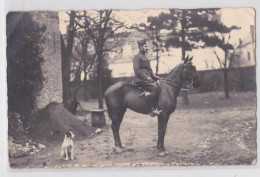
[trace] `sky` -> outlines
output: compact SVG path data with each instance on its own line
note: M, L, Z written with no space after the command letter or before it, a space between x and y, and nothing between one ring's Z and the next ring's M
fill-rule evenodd
M229 26L229 27L233 25L240 27L242 29L232 32L232 37L244 39L248 34L250 31L250 25L254 25L255 27L255 12L253 8L226 8L221 10L221 22L227 26Z
M249 32L249 26L254 24L255 17L255 13L254 9L250 8L222 8L221 11L221 22L227 26L230 26L235 25L241 27L241 28L240 32L235 34L240 36L243 38L245 33ZM168 13L168 9L145 9L141 10L124 10L116 11L114 12L118 19L125 22L128 26L129 25L136 23L146 23L147 21L147 17L150 16L157 16L161 13L164 12ZM60 30L62 34L66 33L66 25L63 20L68 20L68 15L61 11L60 13L59 11L60 23Z
M114 11L114 13L118 19L119 20L123 22L125 22L126 25L130 25L136 23L146 23L147 21L147 17L150 16L157 16L161 13L163 12L167 12L170 10L164 9L145 9L143 10L118 10ZM68 15L64 12L60 11L62 12L59 12L60 24L60 30L62 34L66 33L66 23L64 23L64 20L68 21Z

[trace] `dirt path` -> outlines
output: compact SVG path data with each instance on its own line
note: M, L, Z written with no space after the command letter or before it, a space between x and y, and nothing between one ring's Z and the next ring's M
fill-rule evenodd
M205 110L189 109L177 110L171 117L168 124L165 140L165 144L168 154L163 157L159 157L156 149L157 135L157 119L148 116L135 113L129 110L126 113L120 131L122 143L125 148L123 152L119 154L114 151L114 144L113 135L110 126L111 122L107 119L107 126L103 129L102 133L83 140L76 140L74 149L75 161L65 161L60 159L60 144L50 147L35 155L16 159L10 159L12 166L16 168L40 168L44 167L49 168L62 168L73 167L77 168L92 167L107 167L114 166L118 167L155 166L181 166L208 165L249 165L255 163L256 153L256 128L255 109L251 107L243 107L243 109L239 108L223 109L203 109Z

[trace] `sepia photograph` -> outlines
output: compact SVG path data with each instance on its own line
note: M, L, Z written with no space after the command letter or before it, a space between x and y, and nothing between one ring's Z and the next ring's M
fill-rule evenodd
M150 8L130 10L114 9L109 8L96 10L91 9L54 11L9 11L6 16L6 60L8 123L8 146L9 168L14 169L59 169L90 168L153 167L213 167L246 166L253 167L257 165L257 135L256 32L256 12L253 7L232 8Z

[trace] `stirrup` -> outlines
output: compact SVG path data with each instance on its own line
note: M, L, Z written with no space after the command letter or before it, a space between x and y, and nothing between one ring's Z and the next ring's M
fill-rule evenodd
M182 88L180 89L185 91L187 90L190 90L190 88Z
M149 96L150 92L146 91L144 91L139 95L140 97L144 95L145 97ZM148 94L148 95L147 96L147 94Z

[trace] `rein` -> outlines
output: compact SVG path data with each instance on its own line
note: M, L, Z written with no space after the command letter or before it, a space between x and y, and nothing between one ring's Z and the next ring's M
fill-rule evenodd
M170 85L176 87L180 87L180 84L176 83L174 83L170 80L166 79L161 79L161 80ZM183 73L184 67L184 66L183 64L182 71Z
M168 84L169 85L173 86L178 87L181 85L179 84L173 83L172 81L164 79L159 79L162 81Z

